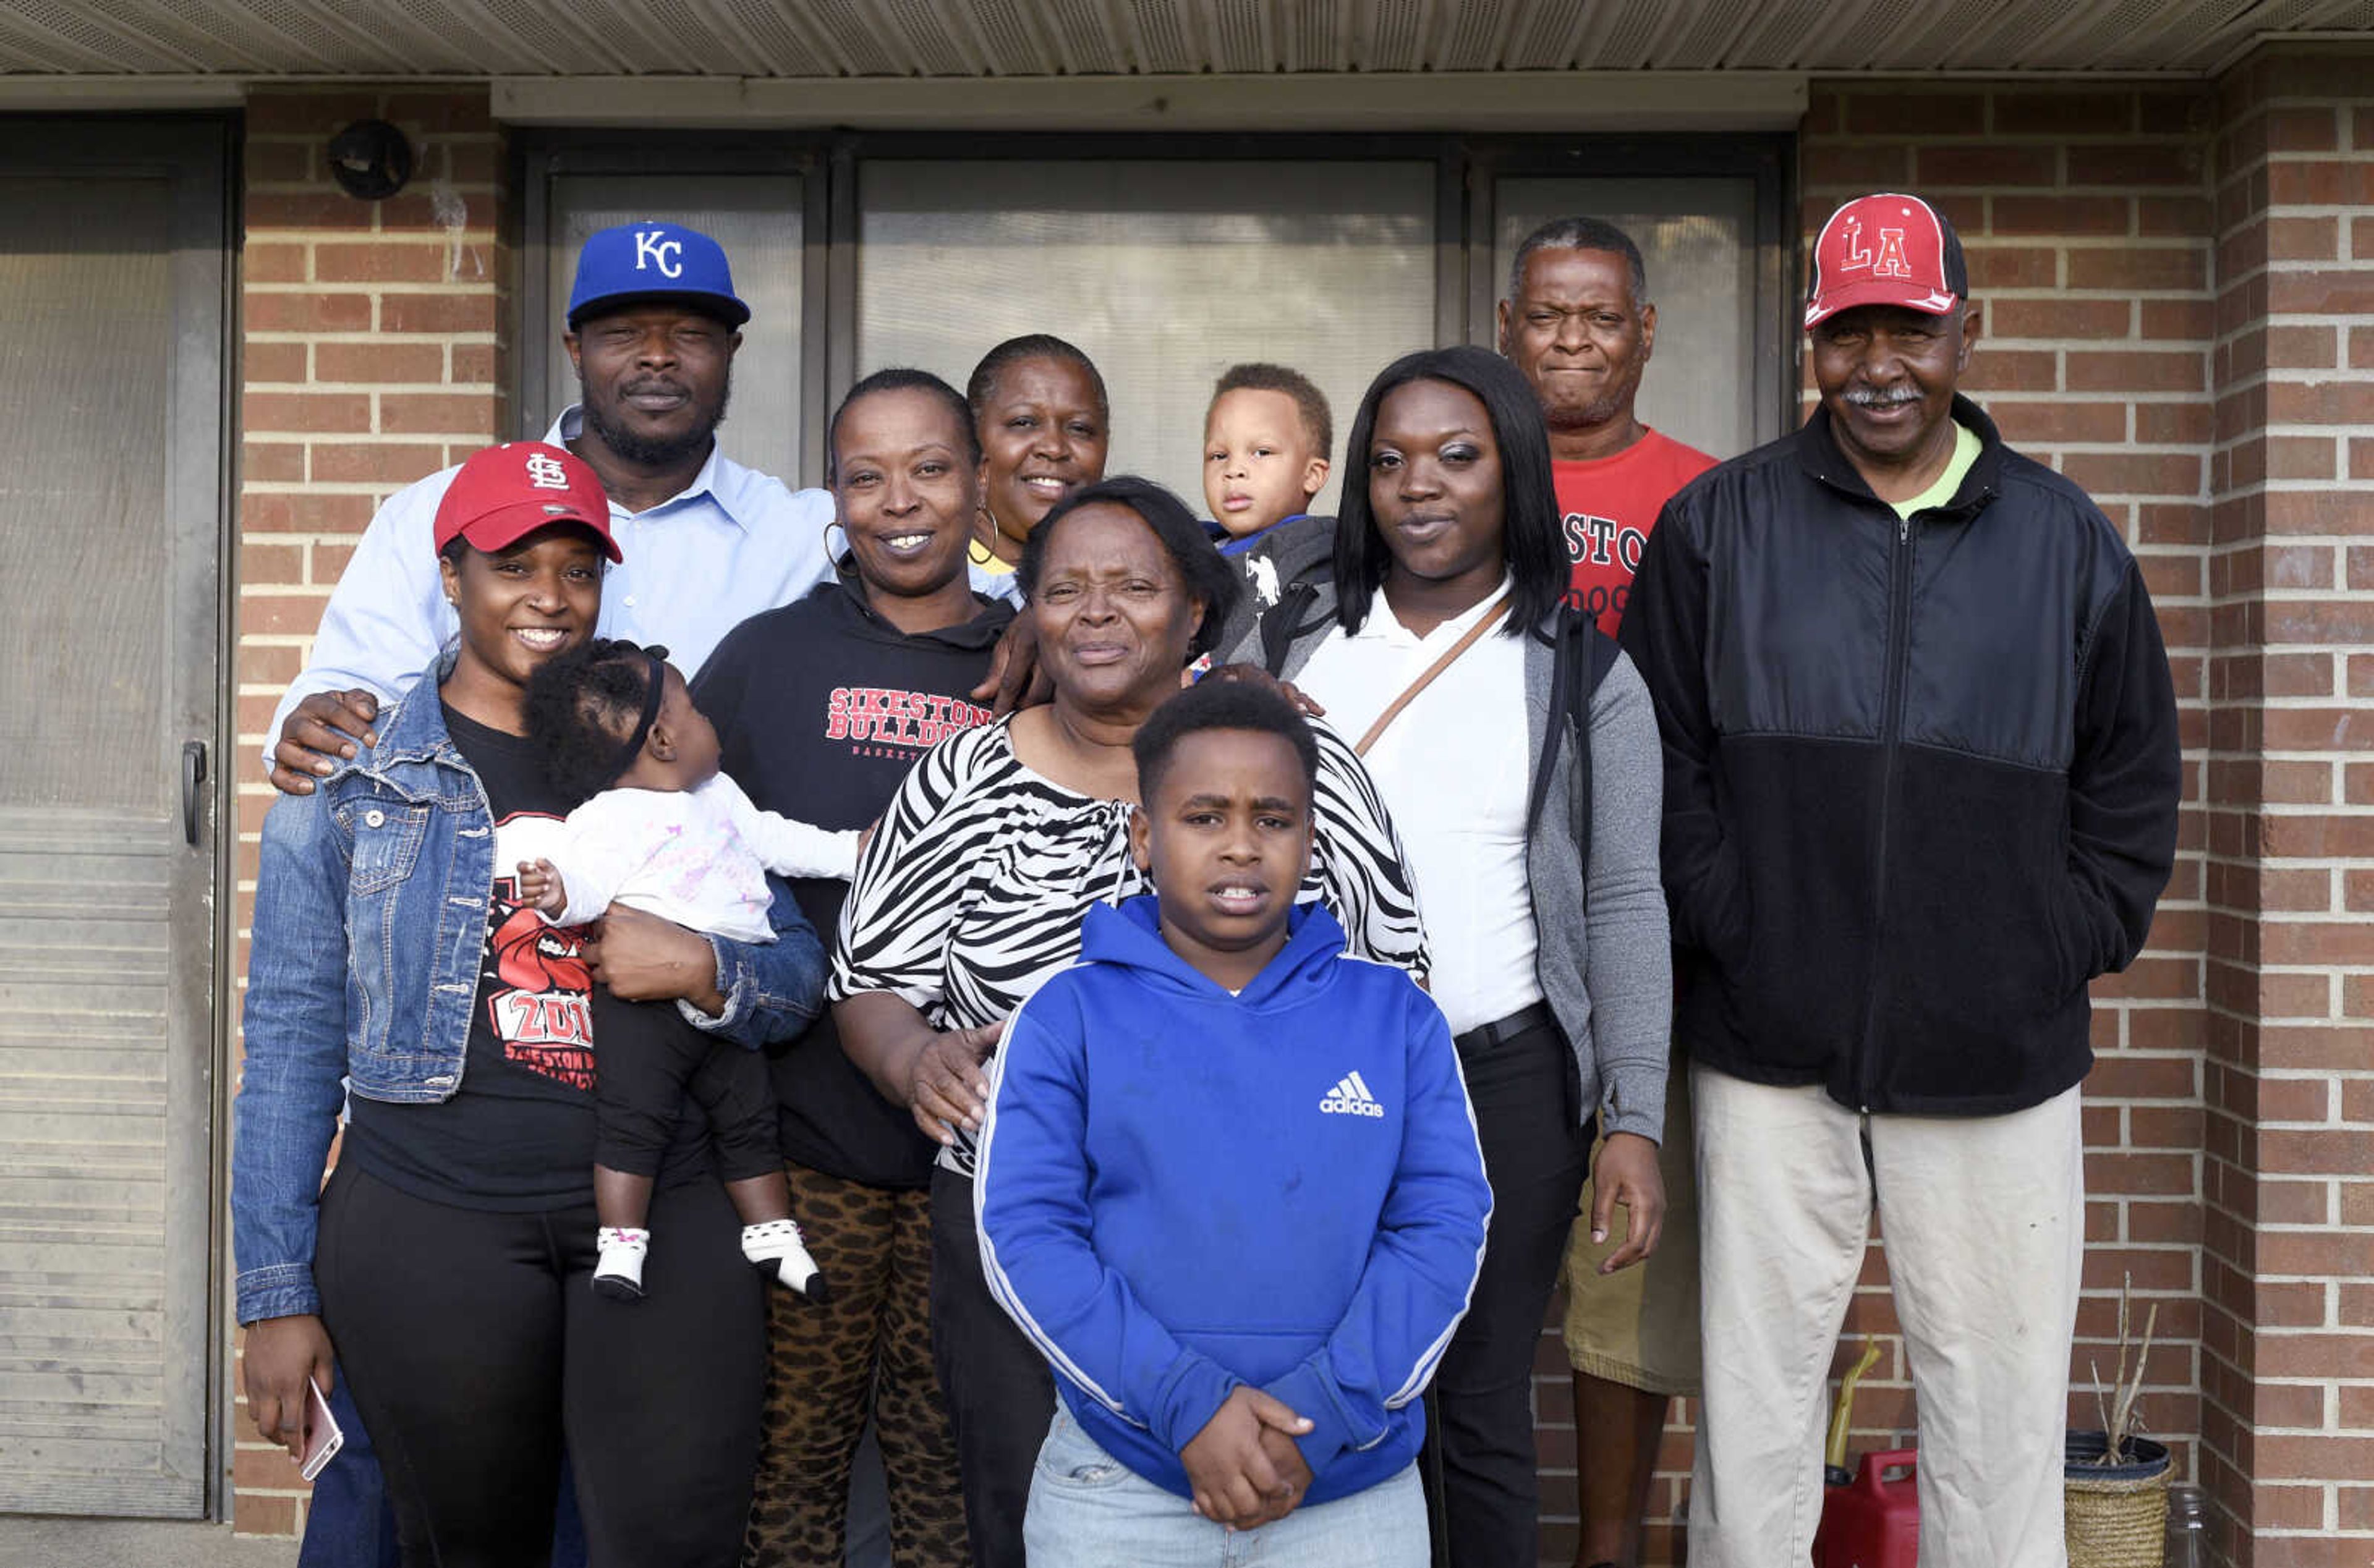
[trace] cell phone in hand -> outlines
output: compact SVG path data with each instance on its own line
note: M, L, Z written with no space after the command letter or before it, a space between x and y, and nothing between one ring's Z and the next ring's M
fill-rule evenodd
M344 1436L318 1381L309 1376L304 1450L300 1465L300 1475L305 1480L313 1481L343 1445Z

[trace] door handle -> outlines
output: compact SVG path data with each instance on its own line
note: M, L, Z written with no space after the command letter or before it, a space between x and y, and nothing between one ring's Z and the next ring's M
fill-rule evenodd
M205 742L190 739L182 744L181 771L182 822L186 842L192 846L197 845L200 837L201 798L200 790L206 779L207 751Z

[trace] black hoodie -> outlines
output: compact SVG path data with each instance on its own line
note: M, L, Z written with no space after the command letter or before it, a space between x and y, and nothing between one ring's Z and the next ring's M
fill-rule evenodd
M1010 605L976 597L976 616L960 626L909 636L868 610L855 579L826 582L794 603L748 618L725 638L702 670L691 696L720 734L723 766L758 807L829 829L863 829L885 809L914 759L953 731L987 722L991 714L968 696L986 673L993 648L1015 613ZM840 1178L879 1187L918 1188L927 1185L937 1147L919 1132L907 1110L887 1103L843 1053L829 1012L794 1041L770 1050L784 1153L793 1162ZM789 883L800 908L829 949L849 884L839 880L802 880Z
M2172 678L2140 569L2117 530L2074 483L2008 449L1978 406L1957 397L1952 416L1981 438L1981 452L1951 500L1901 521L1847 462L1820 410L1798 433L1712 469L1672 497L1651 536L1620 635L1654 697L1666 758L1663 860L1677 952L1676 1034L1701 1064L1766 1084L1821 1084L1841 1104L1875 1112L1996 1115L2037 1105L2081 1081L2091 1063L2087 981L2135 956L2173 864L2180 776Z

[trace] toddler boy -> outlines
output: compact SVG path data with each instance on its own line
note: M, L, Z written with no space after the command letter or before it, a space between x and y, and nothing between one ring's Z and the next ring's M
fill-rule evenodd
M1332 419L1325 397L1309 379L1289 368L1267 363L1245 363L1232 367L1218 379L1207 412L1205 434L1204 487L1216 540L1225 554L1239 554L1276 524L1305 515L1311 500L1325 485L1331 468Z
M1257 362L1234 365L1218 379L1208 408L1205 439L1205 496L1214 520L1206 528L1246 585L1216 646L1236 648L1263 612L1279 603L1300 577L1324 573L1332 562L1334 519L1306 512L1331 473L1332 421L1327 399L1307 377L1285 366Z
M1134 737L1142 805L1131 818L1132 846L1156 893L1089 911L1080 963L1053 977L1014 1014L994 1064L992 1109L980 1139L975 1205L992 1291L1052 1363L1062 1400L1034 1473L1024 1537L1032 1568L1232 1560L1228 1530L1261 1530L1263 1562L1349 1562L1413 1568L1428 1561L1427 1515L1414 1464L1423 1434L1422 1392L1468 1305L1492 1201L1455 1051L1440 1011L1404 972L1345 956L1343 930L1323 907L1293 902L1310 851L1316 746L1307 724L1274 690L1207 681L1168 701Z

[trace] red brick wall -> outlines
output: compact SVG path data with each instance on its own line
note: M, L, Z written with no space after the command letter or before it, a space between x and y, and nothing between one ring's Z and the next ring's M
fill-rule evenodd
M497 238L503 161L485 92L364 88L254 93L248 101L242 216L237 731L240 738L237 972L243 987L258 831L271 795L256 761L276 701L299 672L326 597L379 501L398 487L467 454L507 427L504 308L509 261ZM404 192L377 204L347 197L327 176L326 142L352 120L390 119L412 140L417 172ZM297 1527L306 1490L284 1452L257 1443L241 1403L235 1413L234 1523L241 1531L280 1535Z
M2331 47L2262 54L2221 84L2215 167L2217 240L2216 444L2213 463L2210 892L2203 1473L2220 1506L2223 1544L2234 1563L2308 1568L2365 1563L2374 1545L2374 725L2365 703L2374 689L2374 52Z

